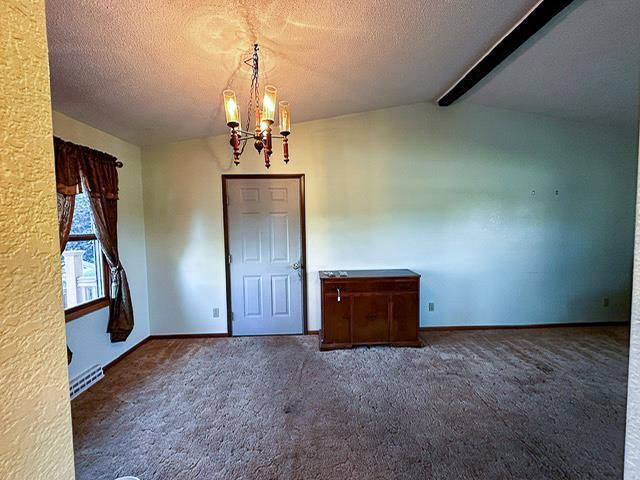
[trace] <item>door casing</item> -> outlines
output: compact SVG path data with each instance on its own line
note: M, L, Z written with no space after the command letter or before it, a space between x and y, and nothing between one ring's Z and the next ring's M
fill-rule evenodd
M304 174L222 174L222 181L223 226L224 234L224 238L226 286L227 318L227 336L233 336L231 293L231 278L230 265L228 260L230 255L229 246L228 221L227 194L227 185L229 181L247 179L298 179L299 183L301 244L301 250L303 267L302 284L302 302L303 324L303 334L308 334L307 317L307 278L306 271L307 267L306 252L306 231L305 208L305 178Z

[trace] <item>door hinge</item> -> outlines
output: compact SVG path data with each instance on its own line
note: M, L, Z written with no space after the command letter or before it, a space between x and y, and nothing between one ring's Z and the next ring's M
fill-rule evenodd
M232 312L230 313L231 321L232 323L234 320L234 313Z
M230 254L228 254L227 259L228 263L231 264L232 262L232 255Z

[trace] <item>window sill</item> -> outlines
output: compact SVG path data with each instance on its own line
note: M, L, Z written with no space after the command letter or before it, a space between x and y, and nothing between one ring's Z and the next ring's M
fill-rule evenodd
M69 322L73 320L86 315L90 313L103 308L108 307L110 302L109 298L100 298L65 310L65 322Z

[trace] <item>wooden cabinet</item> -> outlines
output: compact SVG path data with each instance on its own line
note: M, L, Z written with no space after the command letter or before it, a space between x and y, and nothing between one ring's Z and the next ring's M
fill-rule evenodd
M324 350L364 345L390 344L396 346L422 346L419 337L419 294L420 276L409 270L361 270L357 271L345 271L346 275L340 275L341 271L327 272L320 272L322 317L322 328L320 334L320 349Z

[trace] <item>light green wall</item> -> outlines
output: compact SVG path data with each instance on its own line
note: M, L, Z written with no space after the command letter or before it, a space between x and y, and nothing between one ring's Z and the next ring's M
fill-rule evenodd
M290 143L292 162L284 166L277 146L270 173L304 173L306 177L306 203L309 300L309 329L318 329L320 321L318 269L410 268L422 274L421 325L503 325L626 320L629 316L636 161L635 132L617 132L603 127L462 103L447 110L423 103L294 125ZM260 157L248 148L239 168L233 167L226 135L143 148L143 174L151 327L152 333L221 332L226 330L221 173L265 173ZM220 307L221 319L212 319L212 308ZM427 302L435 302L435 311L427 312ZM603 307L603 297L610 297L610 307Z
M633 282L633 296L630 333L627 408L624 469L624 480L633 480L640 477L640 188L636 198L636 212L635 221L636 225Z

